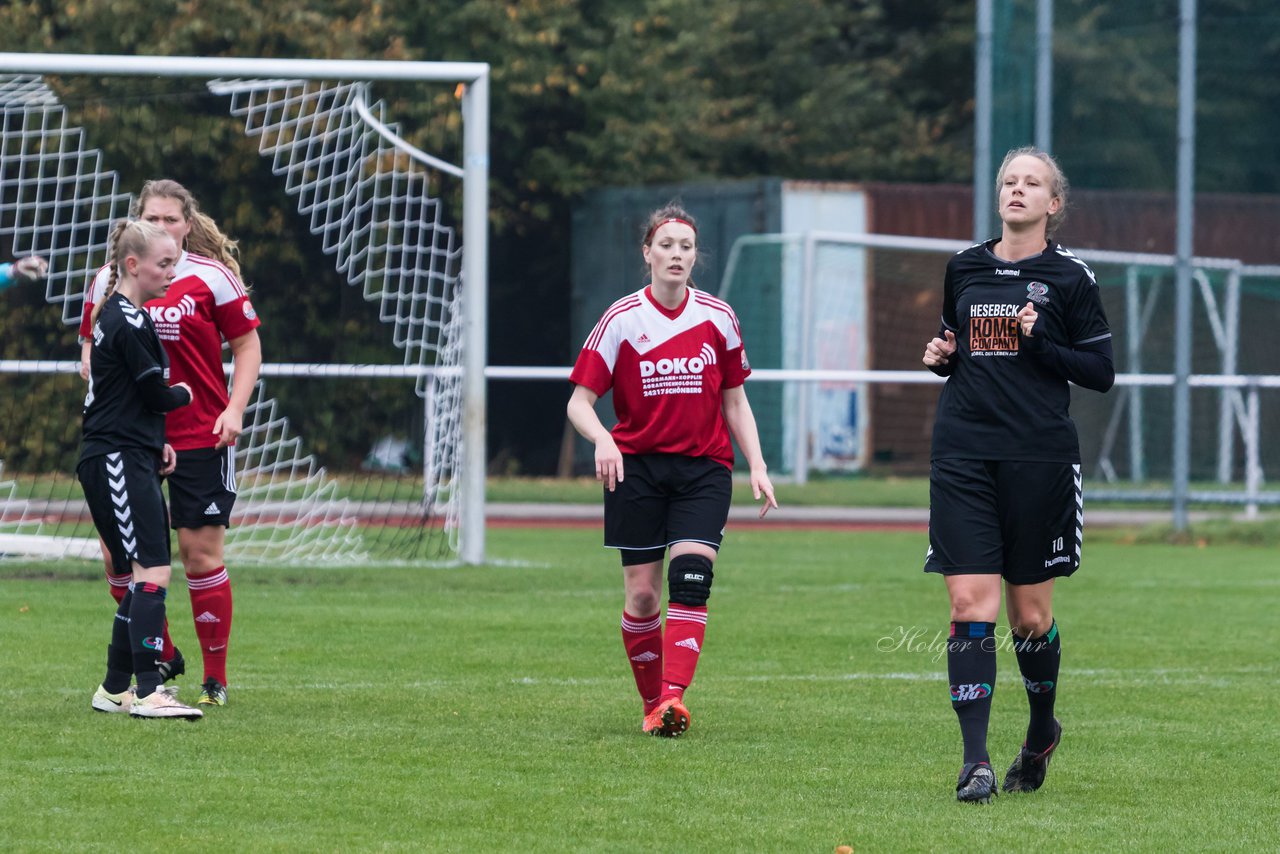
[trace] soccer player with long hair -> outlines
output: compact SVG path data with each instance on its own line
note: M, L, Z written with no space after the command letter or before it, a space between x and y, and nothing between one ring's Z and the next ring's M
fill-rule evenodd
M168 359L143 304L163 296L174 278L179 252L175 241L161 228L137 221L123 221L112 231L110 268L105 295L90 315L91 371L83 412L83 437L77 472L96 528L108 552L113 579L122 580L124 588L113 623L105 677L91 699L91 708L103 712L125 713L144 718L201 718L201 710L183 704L162 688L159 658L164 646L165 601L172 571L167 509L161 491L160 476L174 471L175 452L165 440L165 414L192 402L191 388L181 381L170 387ZM137 679L136 693L129 689L133 676Z
M257 316L241 277L234 243L222 232L213 219L201 212L191 192L174 180L146 181L132 208L134 216L164 229L182 248L173 285L164 296L145 305L169 356L174 377L189 384L195 397L192 405L168 417L167 436L178 455L178 465L168 481L174 526L178 533L179 552L186 575L196 633L202 651L204 671L199 704L223 707L227 702L227 658L233 611L231 585L224 558L225 536L236 494L234 446L243 429L243 414L255 387L262 359ZM81 375L89 372L88 314L104 292L109 270L103 268L92 282L80 333L83 342ZM186 666L176 648L163 670L167 679L182 674ZM223 341L230 351L235 370L229 394L222 361Z
M570 377L575 386L567 407L568 416L579 433L594 444L595 474L604 485L604 545L620 551L624 579L623 642L643 704L642 732L665 737L678 736L690 727L691 716L683 701L703 648L714 566L731 502L732 436L748 462L754 498L763 500L760 516L777 505L760 446L756 424L743 385L750 371L737 319L730 305L694 287L690 276L697 259L697 226L687 211L673 203L651 214L640 249L651 276L646 287L612 304L585 342ZM595 401L611 389L618 423L610 432L594 410ZM664 559L669 593L665 630L660 615Z
M1094 274L1085 263L1052 239L1066 211L1068 182L1053 157L1030 146L1009 151L998 172L997 185L1001 235L954 255L946 267L940 331L926 346L923 363L947 380L941 395L932 437L929 542L925 571L943 574L949 596L951 625L947 654L952 705L959 719L964 755L956 790L958 801L986 803L996 791L996 780L987 750L987 730L996 677L996 624L1002 595L1031 714L1024 741L1003 782L1006 793L1038 790L1063 731L1053 712L1058 692L1061 637L1051 606L1055 580L1073 574L1080 567L1083 517L1079 441L1069 411L1070 383L1105 393L1114 383L1111 336Z

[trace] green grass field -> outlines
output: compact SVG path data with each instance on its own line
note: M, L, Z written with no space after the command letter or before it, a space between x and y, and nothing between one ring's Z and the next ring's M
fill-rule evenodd
M1276 550L1239 545L1177 546L1091 539L1078 577L1061 583L1057 608L1065 651L1058 710L1066 731L1044 790L971 807L952 800L960 742L937 644L948 619L941 581L920 572L923 534L731 532L719 563L704 657L688 699L695 725L684 738L663 741L640 735L640 710L618 635L620 572L594 530L491 530L492 565L479 568L233 569L236 603L230 706L197 723L140 721L91 713L88 700L101 675L112 608L97 566L0 567L3 726L0 735L0 846L8 850L114 850L123 846L270 851L703 851L830 852L841 843L861 852L984 850L1118 851L1273 850L1280 732L1276 726ZM1022 739L1026 705L1012 651L1004 650L994 705L990 747L1000 777ZM178 582L171 600L175 638L198 661L185 588ZM199 673L181 679L184 699L194 700Z

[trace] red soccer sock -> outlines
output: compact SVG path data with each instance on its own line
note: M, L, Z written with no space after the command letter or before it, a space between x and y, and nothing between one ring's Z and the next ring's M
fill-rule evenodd
M705 636L707 613L707 606L692 606L669 603L663 643L664 673L661 693L663 698L674 697L682 700L685 689L692 683Z
M119 605L128 591L131 575L114 575L108 572L106 576L109 586L109 590L113 598ZM164 662L171 662L175 656L176 650L169 633L168 623L166 618L163 625L163 649L159 661Z
M226 667L227 651L231 629L233 606L231 588L225 566L221 566L210 573L203 575L186 574L196 632L203 656L204 679L215 678L223 685L227 685Z
M663 672L663 649L660 611L650 617L638 618L629 615L624 609L621 626L623 641L633 672L637 688L643 700L645 714L649 713L659 702Z

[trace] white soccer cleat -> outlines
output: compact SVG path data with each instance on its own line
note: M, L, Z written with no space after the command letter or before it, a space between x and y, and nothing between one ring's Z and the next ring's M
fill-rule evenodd
M134 691L132 687L117 694L108 693L101 684L93 696L91 703L92 708L96 711L107 713L126 713L130 712L134 699Z
M135 698L129 710L130 716L142 718L180 718L188 720L197 720L203 717L203 713L200 709L186 705L178 701L174 695L167 691L157 690L144 698Z

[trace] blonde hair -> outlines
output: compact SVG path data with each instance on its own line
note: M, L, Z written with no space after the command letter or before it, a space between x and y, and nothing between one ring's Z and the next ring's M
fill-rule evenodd
M156 179L145 182L131 209L131 217L140 218L148 200L159 197L176 200L180 203L183 216L190 226L183 248L195 254L216 260L231 270L236 277L244 284L238 258L238 243L223 233L212 218L200 211L194 196L182 184L170 179Z
M108 265L110 269L108 285L101 299L95 304L91 317L91 324L95 324L106 301L118 288L120 277L120 265L123 259L130 257L148 257L153 244L158 241L171 238L163 228L141 220L132 220L126 219L118 222L112 231L109 243Z
M1059 199L1060 205L1058 212L1048 215L1046 225L1046 239L1052 239L1066 217L1068 201L1069 186L1066 176L1055 159L1048 153L1034 146L1025 146L1008 151L996 175L996 196L998 200L1003 184L1006 170L1014 159L1021 156L1031 156L1046 164L1050 170L1051 176L1050 195Z

